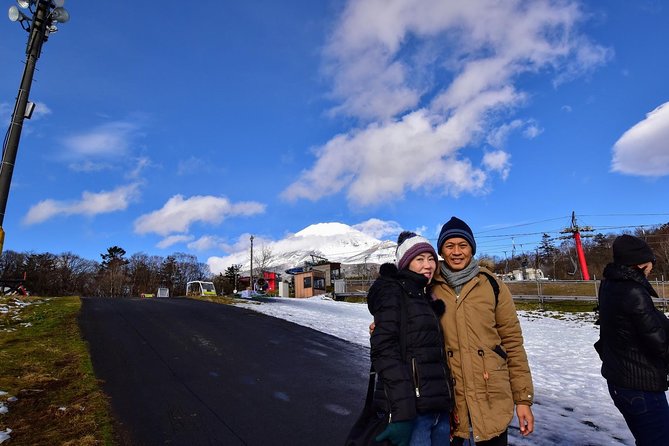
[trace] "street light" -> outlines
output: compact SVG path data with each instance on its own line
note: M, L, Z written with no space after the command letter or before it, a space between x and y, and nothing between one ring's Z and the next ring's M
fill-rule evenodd
M10 125L3 144L2 155L2 161L0 165L0 255L3 248L5 235L3 225L8 196L24 119L30 119L35 105L29 101L29 96L36 63L41 54L42 44L47 41L50 34L57 31L56 23L64 23L69 21L70 15L63 6L65 0L17 0L17 4L21 9L28 10L32 15L27 15L14 5L9 8L8 15L10 21L18 22L29 34L26 49L26 62Z

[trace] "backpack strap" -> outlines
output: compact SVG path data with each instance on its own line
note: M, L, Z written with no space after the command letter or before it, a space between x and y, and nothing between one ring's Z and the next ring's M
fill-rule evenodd
M496 309L498 302L499 298L500 288L498 283L496 279L490 274L484 271L480 270L481 273L486 276L490 284L493 289L495 297L495 309Z

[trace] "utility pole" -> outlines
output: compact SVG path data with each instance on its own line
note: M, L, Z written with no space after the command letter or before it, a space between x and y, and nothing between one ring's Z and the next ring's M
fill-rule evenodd
M4 242L4 232L3 225L7 202L24 119L30 119L35 104L29 102L29 96L37 61L41 54L42 45L48 38L50 34L57 31L56 23L66 23L69 19L69 13L63 8L64 0L17 0L18 5L24 9L28 8L32 14L32 17L28 17L15 6L10 7L8 14L10 20L19 23L29 34L26 49L26 62L6 140L3 146L2 159L0 166L0 253L2 253Z
M253 242L254 238L252 234L250 237L250 281L251 291L255 291L255 288L253 278Z
M562 230L561 233L571 233L575 241L577 254L582 273L583 280L590 280L590 276L588 270L584 253L582 245L581 236L580 232L594 231L590 226L579 227L576 222L575 212L572 212L571 226L568 228ZM562 238L570 238L569 236ZM588 237L588 235L583 237Z

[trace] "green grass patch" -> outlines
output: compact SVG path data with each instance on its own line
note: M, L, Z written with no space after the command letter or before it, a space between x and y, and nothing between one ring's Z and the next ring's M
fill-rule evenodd
M114 439L109 404L95 377L86 344L82 339L77 320L81 303L79 297L60 297L47 299L31 297L16 297L0 296L0 389L8 394L0 398L9 409L8 413L0 416L0 430L11 429L9 444L13 446L26 445L114 445ZM15 397L15 401L7 402L8 397Z

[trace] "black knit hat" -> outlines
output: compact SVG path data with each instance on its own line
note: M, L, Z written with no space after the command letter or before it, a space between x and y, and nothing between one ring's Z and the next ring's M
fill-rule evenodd
M437 246L439 253L445 241L451 238L460 237L466 240L470 245L472 249L472 255L476 255L476 243L471 229L465 222L454 216L445 224L444 224L439 235Z
M655 263L656 260L652 251L648 244L643 239L625 234L616 238L613 243L613 257L614 263L631 266L651 262Z

